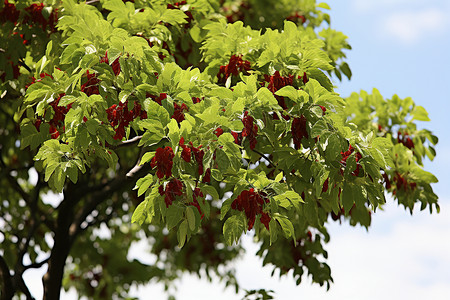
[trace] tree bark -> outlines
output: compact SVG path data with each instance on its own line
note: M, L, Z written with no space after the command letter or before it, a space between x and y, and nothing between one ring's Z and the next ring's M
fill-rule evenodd
M62 282L66 260L70 252L72 244L72 240L69 234L69 230L70 226L73 221L74 211L74 207L78 199L71 198L70 191L64 193L64 200L60 205L54 239L54 243L48 263L48 272L43 276L44 294L44 300L56 300L60 299L60 294L62 286Z
M0 279L2 280L1 299L2 300L9 300L13 298L15 291L12 280L12 277L10 273L10 270L6 262L2 256L0 256Z

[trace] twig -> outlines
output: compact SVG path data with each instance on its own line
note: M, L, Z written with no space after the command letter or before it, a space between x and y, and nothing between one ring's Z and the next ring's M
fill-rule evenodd
M116 149L132 145L138 142L142 139L142 135L138 136L136 136L131 139L125 141L115 146L110 146L111 149Z
M136 173L138 173L142 168L142 166L140 164L142 157L143 156L145 152L144 148L143 146L140 150L139 156L136 162L134 167L130 170L127 172L126 176L127 178L131 178L135 177Z
M253 149L254 152L258 154L268 162L270 163L268 164L274 168L277 168L275 164L267 157L262 153L257 150Z
M39 268L41 267L49 261L50 257L47 258L42 261L38 263L33 263L29 265L25 266L24 267L25 270L33 268Z
M86 1L85 4L90 5L98 2L101 0L89 0L91 1Z

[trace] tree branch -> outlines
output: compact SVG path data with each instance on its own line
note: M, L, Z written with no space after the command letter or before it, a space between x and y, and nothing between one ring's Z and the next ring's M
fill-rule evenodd
M136 136L128 140L124 141L119 144L114 146L110 146L110 148L114 150L117 149L128 146L138 143L142 138L142 135L138 136Z
M47 258L42 261L38 263L33 263L29 265L25 266L24 265L24 270L27 270L33 268L39 268L41 267L49 261L50 257Z
M0 255L0 279L1 277L3 283L2 286L1 300L7 300L12 299L15 293L15 289L13 283L12 278L9 267L3 257L3 256Z
M137 173L141 170L143 166L140 165L141 160L144 153L145 151L143 146L140 150L139 156L136 162L134 167L130 170L127 172L126 177L131 178L135 177Z
M15 288L21 291L21 292L25 294L27 300L35 300L35 299L31 294L23 279L22 274L15 274L13 278L14 285L17 287Z
M268 162L271 167L276 168L277 168L275 164L267 157L262 153L259 151L255 149L251 150L258 154Z
M129 176L129 171L126 175L122 175L111 181L106 184L102 189L97 191L92 194L91 199L76 216L74 222L71 224L69 234L74 238L84 229L80 226L86 219L101 203L107 199L115 192L123 188L125 184L134 182L135 179L148 172L148 166L140 166L139 170L133 173L133 176ZM95 223L90 224L88 227Z

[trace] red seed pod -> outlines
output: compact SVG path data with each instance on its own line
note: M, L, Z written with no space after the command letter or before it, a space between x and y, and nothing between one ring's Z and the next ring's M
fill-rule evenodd
M182 196L183 194L183 183L179 180L175 178L173 178L166 186L164 191L163 185L159 186L158 190L160 195L165 196L165 202L167 209L175 200L175 196Z
M251 69L251 65L250 62L242 59L242 55L231 55L230 59L228 64L224 66L220 66L219 71L217 75L218 81L218 83L223 84L225 84L226 80L232 75L238 76L241 71L245 74Z
M254 118L249 115L248 116L248 111L245 111L242 121L244 125L244 130L243 128L242 135L243 137L247 137L250 143L250 149L254 150L253 149L256 147L257 142L256 138L258 130L258 128L256 124L254 124Z
M161 179L166 175L166 179L172 175L172 170L174 154L172 148L168 146L164 147L166 148L158 148L156 151L155 155L151 161L151 166L152 168L157 167L157 171L156 173L157 177Z
M301 140L304 138L308 138L308 133L306 127L307 119L302 115L301 114L300 118L294 118L294 119L291 126L291 132L295 149L300 149L301 147Z
M248 230L251 230L253 227L256 219L256 215L261 214L262 218L261 222L268 228L268 223L270 222L270 218L267 213L263 213L263 205L269 201L264 193L255 192L253 188L242 191L240 195L232 202L231 207L233 209L241 211L244 211L248 222Z

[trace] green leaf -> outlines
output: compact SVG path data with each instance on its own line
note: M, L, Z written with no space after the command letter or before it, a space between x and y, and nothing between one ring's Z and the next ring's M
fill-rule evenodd
M273 107L278 106L278 102L274 96L272 92L271 92L265 87L261 87L258 91L256 95L263 105L267 105L271 107Z
M147 201L145 200L138 205L133 213L131 220L132 223L136 223L137 222L140 226L145 222L146 216L146 209Z
M311 130L311 137L315 137L319 136L328 131L328 127L326 122L322 119L318 120L313 126Z
M170 121L170 116L167 110L162 107L157 103L150 98L147 98L144 102L144 108L148 115L148 118L151 119L155 120L161 123L164 128Z
M329 10L331 9L329 5L326 3L322 2L322 3L317 4L317 8L318 7Z
M276 222L274 218L271 218L270 222L269 223L270 242L270 246L271 245L277 240L278 227Z
M223 229L224 238L227 245L232 246L236 241L236 245L241 236L245 229L245 224L241 215L234 215L227 219L224 224Z
M292 100L298 102L296 101L299 97L298 92L293 86L288 85L283 87L274 93L279 96L287 97Z
M172 144L172 147L174 150L177 146L180 140L180 129L179 129L177 121L175 119L171 119L171 120L167 126L167 127L169 131L168 135L170 140Z
M153 178L152 174L148 174L144 177L139 179L136 184L135 189L138 188L138 197L145 193L153 182Z
M57 168L51 177L49 181L50 186L56 191L58 192L62 192L64 186L65 180L65 174L61 168Z
M214 200L220 200L219 195L217 191L213 186L207 185L203 185L202 187L201 185L201 190L207 194L209 194L212 198Z
M49 139L50 137L48 131L49 133L49 126L47 123L41 124L40 129L40 131L37 131L36 127L32 124L30 123L24 124L26 125L21 126L21 138L22 136L20 147L22 149L27 148L25 147L30 146L30 149L33 150L40 146L44 141Z
M191 206L188 206L186 209L186 216L188 221L189 227L191 231L194 231L196 224L195 219L195 215L193 210Z
M183 216L184 208L179 206L175 204L173 204L168 207L166 214L166 225L169 230L176 226L182 220Z
M351 69L350 69L349 65L345 62L344 62L340 65L340 69L349 80L351 79L352 75Z
M165 134L164 129L160 121L152 119L146 119L145 120L141 120L138 124L141 130L145 130L145 131L138 145L139 146L145 145L147 146L151 146L156 144L161 141Z
M426 183L437 183L438 181L438 179L431 173L424 170L417 166L416 166L412 168L411 167L411 171L410 176L413 181L421 182Z
M156 152L154 151L150 151L152 152L146 152L142 157L139 163L139 165L142 165L146 163L152 159L155 155Z
M429 117L428 116L428 112L421 106L415 106L411 114L413 117L412 121L413 120L424 121L430 121Z
M222 204L221 211L220 220L223 220L227 213L230 209L231 208L231 204L233 201L233 199L231 198L227 198Z
M188 227L187 220L184 220L180 225L177 232L178 247L181 248L183 247L186 241L187 235L187 229Z
M342 204L344 207L345 214L348 215L349 212L355 202L355 198L358 196L354 191L353 185L350 183L344 183L344 187L342 191Z
M284 216L278 215L279 216L274 216L274 217L278 222L281 226L284 234L286 238L288 238L292 237L294 241L294 243L296 242L294 228L292 222Z
M77 183L78 177L78 170L76 166L74 165L67 168L66 169L66 173L68 178L75 184Z

